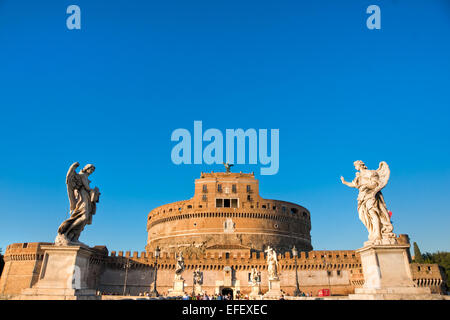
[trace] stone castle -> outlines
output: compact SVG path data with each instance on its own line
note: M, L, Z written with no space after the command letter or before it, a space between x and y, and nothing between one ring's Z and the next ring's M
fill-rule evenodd
M126 294L135 295L151 291L155 284L159 294L168 293L172 290L176 265L176 254L183 251L185 268L182 275L185 282L183 291L198 293L199 287L194 284L195 270L202 273L201 290L209 294L222 293L240 293L247 294L251 292L251 270L255 269L261 272L261 293L269 291L265 249L269 244L278 254L280 287L285 294L292 295L298 284L301 291L315 295L322 289L329 289L332 295L350 295L365 284L359 253L353 250L339 251L313 251L310 236L311 225L310 212L302 206L284 201L263 199L259 195L259 185L253 174L224 172L203 173L195 182L195 193L192 199L164 205L156 208L149 213L147 221L148 239L145 252L110 252L103 245L90 248L92 254L88 257L87 275L83 280L87 286L101 292L120 295ZM0 296L19 296L23 290L31 290L43 276L43 267L45 263L46 248L53 243L14 243L7 247L4 256L4 267L0 280ZM411 275L416 287L429 287L433 293L443 293L445 285L445 274L437 264L409 264ZM397 239L399 244L409 245L408 235L399 235ZM294 245L300 253L294 257L291 252ZM161 255L155 255L157 248Z

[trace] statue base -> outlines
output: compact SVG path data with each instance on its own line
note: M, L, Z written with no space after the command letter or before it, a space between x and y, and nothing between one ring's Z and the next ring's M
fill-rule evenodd
M349 295L349 299L360 300L388 300L393 299L397 300L412 299L432 299L430 288L420 288L413 282L407 250L409 250L409 244L374 245L372 244L355 251L360 254L364 277L365 282L363 288L355 288L355 294Z
M181 296L185 295L184 286L185 279L175 279L174 281L173 288L168 294L168 296L174 297L175 296Z
M280 289L280 280L278 279L272 279L274 280L269 280L269 291L263 295L263 299L266 300L279 300L283 295L283 294Z
M204 293L203 289L202 291L202 286L198 284L197 284L195 285L194 286L194 294L196 295L200 294L201 295L205 294Z
M44 256L41 270L38 282L31 288L23 289L18 299L23 300L98 300L101 298L96 295L96 290L88 285L88 277L90 273L90 266L89 261L91 256L96 253L93 249L78 246L41 246L44 251Z
M252 286L251 293L249 295L249 299L252 300L260 300L262 296L261 288L260 284L259 284Z

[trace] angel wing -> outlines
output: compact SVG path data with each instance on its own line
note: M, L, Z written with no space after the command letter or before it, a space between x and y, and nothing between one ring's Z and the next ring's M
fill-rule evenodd
M379 183L377 189L376 187L376 192L378 192L386 186L390 176L390 170L388 165L385 161L381 161L379 165L379 168L376 170L378 174L380 183Z
M71 166L68 171L66 177L66 181L68 196L70 204L70 211L74 210L76 206L77 200L76 201L75 190L77 190L80 186L80 178L75 170L77 169L80 164L76 162L71 165Z

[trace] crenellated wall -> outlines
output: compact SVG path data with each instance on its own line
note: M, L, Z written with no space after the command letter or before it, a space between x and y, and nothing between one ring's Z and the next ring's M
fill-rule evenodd
M153 253L112 251L108 254L106 247L94 247L99 253L90 258L91 270L88 282L94 288L106 294L128 294L135 295L151 291L155 277L155 270L157 277L157 291L165 295L172 288L176 265L175 253L163 252L157 260ZM295 273L297 269L300 290L315 295L321 289L330 288L333 295L347 295L354 292L355 288L364 284L360 258L354 250L341 250L339 251L321 251L299 252L297 259L289 252L278 254L281 288L286 294L292 294L295 289ZM263 293L268 290L268 279L265 253L236 248L232 250L217 246L203 254L194 253L184 256L185 269L182 275L185 280L185 292L193 292L193 272L198 269L203 272L203 280L202 289L209 294L219 293L223 288L230 288L245 294L251 291L249 276L253 267L261 272L262 281L261 285ZM39 276L44 252L41 247L50 243L17 243L7 247L5 254L5 267L0 280L0 295L17 295L25 288L29 288L36 283ZM434 293L442 293L445 276L439 266L432 264L411 264L413 278L417 285L430 287Z

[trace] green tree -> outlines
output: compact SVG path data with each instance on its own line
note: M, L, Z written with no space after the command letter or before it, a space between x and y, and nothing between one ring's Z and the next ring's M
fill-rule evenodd
M419 247L416 242L413 243L414 251L414 262L419 263L423 263L424 260L420 250Z
M423 263L436 264L437 264L443 268L447 278L447 288L450 288L450 252L441 252L439 251L435 253L430 253L426 252L426 253L422 255L423 259Z

